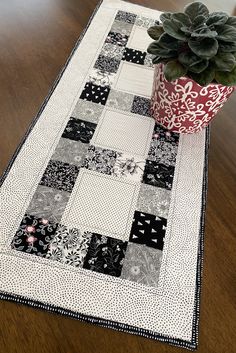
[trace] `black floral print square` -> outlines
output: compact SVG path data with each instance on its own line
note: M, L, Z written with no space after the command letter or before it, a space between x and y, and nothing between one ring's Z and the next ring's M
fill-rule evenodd
M150 106L151 102L150 99L143 97L138 96L134 96L134 99L132 105L131 112L137 114L146 116L150 117L151 116L150 111Z
M92 146L91 145L88 149L87 153L83 162L82 167L105 174L109 175L113 174L114 168L116 161L117 156L117 152L107 149L103 149L98 147Z
M143 180L142 181L143 183L155 186L166 189L171 190L173 181L174 173L174 166L169 166L150 160L146 160L146 163L143 176Z
M116 73L119 67L120 63L120 61L113 58L107 57L108 56L99 55L95 63L94 68L101 70L103 72L105 72Z
M154 130L147 159L152 160L164 165L169 166L175 166L178 149L179 138L179 134L172 132L157 124L155 124Z
M151 143L150 148L148 154L148 158L146 159L152 160L164 165L169 166L175 166L177 153L178 151L178 144L176 143L167 142L162 139L158 137L153 137Z
M153 139L158 139L163 141L166 142L174 144L178 144L180 135L177 133L170 131L162 126L158 124L155 124L154 129L153 135Z
M163 250L164 240L166 230L167 220L164 218L149 214L143 212L135 211L129 241L134 243L143 244L147 246L161 250Z
M127 35L115 32L109 32L107 37L105 41L105 43L116 44L114 45L122 46L126 46L128 40L128 36Z
M100 104L105 105L110 91L110 88L107 86L102 87L104 86L97 85L91 82L87 82L81 94L80 98L85 100Z
M123 21L125 22L134 24L134 23L136 19L137 15L135 15L135 14L123 11L118 11L116 16L115 19L116 20Z
M93 233L86 257L85 258L83 268L105 274L113 276L119 277L121 273L125 253L127 246L127 242L123 242L123 241L102 235Z
M122 60L138 64L143 65L144 65L145 58L146 56L146 52L142 52L142 51L129 48L125 48L124 54L123 55Z
M25 214L25 215L12 241L11 245L12 249L43 257L45 257L47 253L48 249L50 243L53 238L57 228L57 223L52 223L47 220L43 218L38 218L31 215Z
M68 122L66 127L62 135L62 137L77 141L80 141L87 144L89 143L94 133L95 129L97 125L91 122L86 121L79 119L78 119L71 117Z
M75 183L77 176L79 172L79 167L78 167L74 165L58 161L50 160L47 167L40 182L40 185L42 185L69 192L71 192Z

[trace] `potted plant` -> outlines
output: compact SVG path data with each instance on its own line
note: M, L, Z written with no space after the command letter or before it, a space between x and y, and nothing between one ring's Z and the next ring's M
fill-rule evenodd
M154 74L153 90L151 102L151 113L158 122L170 130L180 133L191 133L199 131L207 126L235 89L236 83L236 17L231 17L223 12L214 12L210 14L208 8L200 2L194 2L185 7L184 12L178 13L161 13L159 24L149 28L148 33L154 41L147 48L148 53L153 54Z

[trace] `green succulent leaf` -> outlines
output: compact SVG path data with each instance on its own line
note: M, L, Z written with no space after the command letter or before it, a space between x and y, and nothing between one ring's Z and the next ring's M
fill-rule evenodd
M205 70L208 66L209 63L208 60L202 60L202 61L193 65L188 68L189 71L195 73L200 73Z
M183 52L179 54L178 59L181 64L188 68L191 66L196 64L202 61L203 60L192 52L190 51L188 52Z
M233 70L233 69L236 64L236 60L235 56L231 53L223 53L219 52L213 59L214 63L215 63L215 67L217 71L225 71L229 72Z
M202 58L210 58L217 54L218 48L218 43L216 39L214 38L205 38L199 41L192 38L188 41L188 44L191 50L197 55Z
M203 71L200 73L188 73L190 77L200 85L203 86L205 86L209 84L213 81L215 77L215 73L214 68L210 66L211 67L208 67Z
M164 74L167 81L173 81L187 74L187 70L184 66L180 64L178 60L172 60L167 63L164 68Z
M164 31L171 36L177 39L182 40L186 40L187 37L186 36L181 30L182 25L179 21L171 20L165 20L163 24Z
M236 86L236 65L233 70L231 72L217 71L215 77L216 81L221 84L227 86Z
M219 51L222 52L231 52L236 51L236 42L224 42L218 41L219 47Z
M226 24L219 26L216 27L216 30L218 33L217 39L227 42L232 42L236 41L236 28L233 27L233 26Z
M166 20L171 18L172 14L171 12L165 12L160 15L160 20L163 22Z
M236 16L232 16L230 17L229 17L226 23L226 24L231 26L236 27Z
M196 27L203 25L206 21L206 17L203 15L199 15L194 19L192 24L194 28L198 28Z
M162 57L156 56L152 59L153 64L158 64L164 61L164 59Z
M209 16L206 22L207 25L209 26L216 25L220 25L225 24L229 17L226 13L222 12L212 12Z
M193 30L192 31L191 27L183 26L179 28L181 29L180 30L186 34L188 35L192 35L191 34Z
M200 2L192 0L194 2L186 6L183 12L172 13L168 12L163 13L159 16L161 22L149 28L147 32L154 42L149 45L147 52L152 54L152 60L153 64L163 63L165 76L169 82L181 76L188 76L204 87L211 82L218 82L230 86L235 85L236 67L236 16L230 16L224 12L219 11L209 14L207 6Z
M169 58L176 57L177 55L177 51L176 51L161 47L158 43L157 41L150 43L149 47L147 48L147 52L156 56L159 56L163 58Z
M193 2L185 7L184 11L189 17L192 21L197 17L197 16L202 15L206 17L208 17L209 13L208 9L205 5L200 2Z
M191 35L193 38L212 38L216 37L218 33L215 31L211 31L207 26L206 28L202 28L193 32Z
M178 40L174 38L168 34L167 33L163 33L160 37L158 41L158 44L162 47L168 49L177 50L178 48Z
M171 19L178 21L183 24L187 26L190 26L191 25L191 21L188 15L184 13L174 13L173 15L172 13Z
M147 31L149 35L152 39L157 40L161 35L162 34L164 33L163 27L159 25L155 25L157 26L151 26L150 29L149 27Z

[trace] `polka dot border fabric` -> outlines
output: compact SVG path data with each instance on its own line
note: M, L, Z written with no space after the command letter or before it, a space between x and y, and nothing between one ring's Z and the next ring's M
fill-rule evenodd
M90 65L81 79L80 89L76 93L69 115L61 117L61 125L55 128L57 134L50 144L42 147L49 150L43 162L44 168L40 168L30 190L21 192L28 200L14 216L14 221L8 229L4 224L9 224L9 219L3 219L3 234L9 234L4 242L1 238L0 259L3 268L0 289L0 298L17 301L74 317L86 321L163 341L190 349L196 347L200 277L203 232L199 225L203 225L205 181L205 144L208 140L204 134L198 136L195 141L188 141L154 123L149 111L150 98L116 90L117 75L121 62L128 61L130 65L147 67L152 70L151 57L147 53L128 46L129 39L137 28L149 28L159 16L159 12L115 0L111 2L104 0L96 12L90 26L100 24L105 14L108 20L105 29L101 28L101 40ZM186 220L179 218L175 203L185 198L178 193L186 193L179 179L189 164L189 153L185 146L191 146L192 156L196 156L196 172L192 173L190 183L197 194L196 211L192 216L194 220L198 214L197 226L190 227L195 243L187 262L185 253L189 248L183 248L173 229L179 221L186 228ZM51 298L51 289L41 294L34 280L26 284L29 265L35 275L44 268L46 276L52 273L52 285L57 272L65 279L56 286L55 298ZM68 290L71 286L75 291L81 288L80 307L83 315L76 310L76 300L73 295L64 303L58 301L60 290ZM8 180L13 179L12 172L17 164L17 159L8 169L2 179L3 184L1 190L4 197ZM96 284L94 289L102 293L98 308L88 299L92 293L90 283ZM12 205L8 202L3 205L4 214L10 214ZM25 269L20 282L15 278L20 267ZM50 106L50 101L56 93L55 87L43 108ZM179 267L190 273L184 278L178 271ZM128 296L133 298L126 313L122 307L129 304ZM88 28L83 43L92 32L92 28ZM71 55L64 72L70 71ZM41 110L37 118L39 125L43 118ZM45 276L41 275L38 282L43 286ZM64 78L61 74L57 83L59 88ZM13 282L5 280L6 276L14 278ZM73 53L80 51L79 42ZM175 273L168 274L175 265ZM190 241L186 236L184 245ZM38 263L38 270L32 267ZM171 283L171 276L177 279ZM187 304L182 307L183 299ZM23 158L20 152L17 158Z

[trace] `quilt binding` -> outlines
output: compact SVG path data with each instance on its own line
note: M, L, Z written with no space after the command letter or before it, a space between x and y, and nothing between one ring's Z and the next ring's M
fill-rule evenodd
M59 307L34 300L20 295L12 294L0 291L0 299L13 302L24 305L69 317L84 322L92 323L98 326L109 328L120 331L149 338L170 344L174 346L186 348L190 350L195 350L198 345L199 319L200 315L200 306L201 286L203 270L204 237L205 219L208 183L208 153L210 141L210 128L206 127L205 148L205 152L203 176L202 201L199 239L197 263L196 285L195 294L192 331L192 337L191 341L184 340L156 333L150 330L144 329L129 325L88 315L81 314L76 312ZM98 10L104 0L100 0L91 15L86 26L79 37L69 56L49 91L38 112L30 124L20 143L16 149L5 170L0 178L0 188L7 176L17 156L25 142L28 136L34 127L41 115L50 98L58 84L72 57L77 49Z

